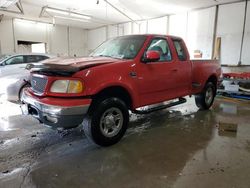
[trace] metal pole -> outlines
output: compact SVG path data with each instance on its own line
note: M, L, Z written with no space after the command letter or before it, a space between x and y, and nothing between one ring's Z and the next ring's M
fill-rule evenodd
M248 0L246 0L245 7L244 21L243 28L242 36L241 45L240 52L240 56L238 64L238 66L241 66L242 62L242 54L244 42L245 32L246 24L247 10L248 4Z
M214 58L215 52L215 47L217 34L217 30L218 20L218 15L219 7L217 4L216 8L214 24L213 38L212 51L212 58Z
M117 11L126 17L133 22L137 24L138 24L135 20L130 17L118 8L112 4L107 0L104 0L105 2Z

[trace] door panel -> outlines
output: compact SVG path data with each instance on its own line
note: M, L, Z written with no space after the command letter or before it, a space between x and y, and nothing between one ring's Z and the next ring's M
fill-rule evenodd
M22 66L24 65L25 61L25 60L24 56L20 55L16 56L10 58L5 61L5 65L4 65L2 70L1 72L1 76L7 76L13 74L20 73L21 70L22 72Z
M143 64L140 67L140 71L138 75L138 86L140 94L141 102L143 104L152 104L160 102L171 99L176 96L175 88L175 84L174 84L177 77L177 72L176 72L174 63L173 62L168 64L167 63Z
M177 93L178 93L182 96L189 95L191 91L191 87L192 83L191 84L192 72L192 64L189 58L188 54L187 49L182 39L173 39L172 42L173 42L173 46L175 50L174 52L176 56L176 69L178 69L178 75L176 81L177 84L178 82L177 89Z
M148 50L158 51L160 55L160 60L156 62L150 62L146 63L142 61L142 62L138 63L137 68L137 80L139 93L140 97L141 105L147 105L161 102L166 100L173 99L176 95L176 85L174 84L178 76L178 70L176 67L176 62L172 60L172 54L169 47L168 42L166 38L154 38L151 42L144 54L145 55Z

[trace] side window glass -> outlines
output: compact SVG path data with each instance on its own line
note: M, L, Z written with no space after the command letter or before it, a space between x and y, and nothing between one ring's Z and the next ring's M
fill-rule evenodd
M49 58L46 56L36 56L38 57L38 61L41 61L47 59Z
M180 61L186 61L187 59L187 58L184 47L182 43L182 41L178 40L174 40L174 42L173 40L174 44L178 57Z
M14 57L13 57L5 61L5 64L8 65L20 64L24 63L24 57L22 56L16 56Z
M26 55L27 61L26 59L27 63L36 62L38 61L38 57L37 59L38 56L32 55L28 55L27 57Z
M158 38L160 39L153 39L147 50L148 51L156 51L160 54L160 58L159 62L164 62L173 60L172 59L171 53L167 40L163 39Z

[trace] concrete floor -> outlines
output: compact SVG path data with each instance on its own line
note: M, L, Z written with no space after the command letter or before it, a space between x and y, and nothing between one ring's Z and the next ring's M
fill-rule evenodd
M130 127L121 142L109 148L102 148L94 146L89 143L80 129L76 129L68 131L55 131L41 125L34 119L20 115L18 106L2 101L0 107L0 187L44 187L58 187L62 188L77 187L104 187L113 188L122 187L137 188L196 187L208 188L215 187L225 188L232 187L250 187L250 104L245 102L238 102L217 98L213 107L210 111L198 111L192 98L186 104L145 116L131 115ZM232 131L227 131L228 127Z

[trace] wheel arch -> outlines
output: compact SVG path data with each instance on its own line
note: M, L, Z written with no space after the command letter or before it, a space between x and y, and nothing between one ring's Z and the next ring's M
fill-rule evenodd
M97 101L98 99L112 97L116 97L124 101L128 108L131 109L132 109L134 105L133 101L134 101L132 96L130 92L125 87L118 85L112 85L114 86L109 86L104 88L99 91L92 97L94 101Z
M214 74L213 75L209 75L211 76L207 79L206 85L208 82L212 82L214 84L215 88L217 88L217 84L218 80L217 76Z
M21 100L21 95L22 89L23 89L28 86L30 86L30 83L28 82L23 82L20 88L19 87L18 95L18 99Z

